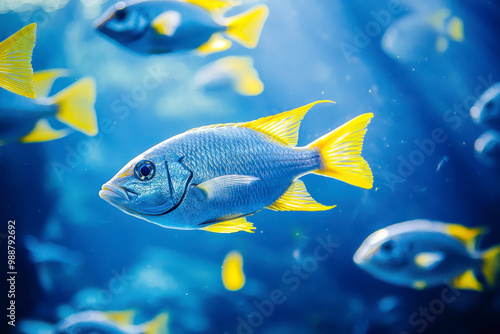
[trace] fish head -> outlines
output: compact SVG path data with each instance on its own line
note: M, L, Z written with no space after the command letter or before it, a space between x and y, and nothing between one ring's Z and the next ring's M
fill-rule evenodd
M144 7L141 2L127 4L121 1L112 6L97 19L95 20L94 25L98 31L124 45L135 41L141 38L148 30L150 23L149 13Z
M478 124L482 124L488 127L496 129L500 129L500 83L496 83L486 90L471 108L470 113L473 120Z
M355 263L363 269L377 275L389 275L399 273L406 269L408 266L412 244L405 238L400 235L393 235L388 228L384 228L373 233L365 240L356 252L353 259Z
M177 156L161 154L161 150L155 147L135 158L127 164L109 181L105 183L99 193L100 197L127 214L153 222L159 221L158 216L163 216L174 210L182 200L192 177L192 173Z

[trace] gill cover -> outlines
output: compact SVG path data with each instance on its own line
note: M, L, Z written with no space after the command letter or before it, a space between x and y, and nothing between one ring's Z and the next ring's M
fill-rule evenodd
M182 161L184 159L173 155L166 158L166 162L171 195L174 205L174 207L167 212L169 212L176 208L179 205L183 198L193 174L188 168Z

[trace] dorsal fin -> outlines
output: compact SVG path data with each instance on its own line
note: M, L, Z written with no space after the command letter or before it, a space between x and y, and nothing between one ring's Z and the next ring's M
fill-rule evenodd
M314 200L308 192L304 184L301 180L295 180L285 193L275 202L266 208L277 211L322 211L331 209L336 206L326 206L319 203Z
M456 224L450 224L446 226L446 230L449 234L457 239L464 244L469 252L476 252L477 244L481 236L487 232L487 228L483 227L479 227L471 228Z
M283 112L279 114L261 118L250 122L236 124L236 126L249 128L266 134L278 141L286 145L293 147L297 145L298 139L298 133L301 122L304 116L314 105L327 102L332 103L336 103L329 100L320 100L292 110Z
M217 14L225 11L240 4L240 1L230 0L183 0L186 2L203 8L209 11L209 12Z

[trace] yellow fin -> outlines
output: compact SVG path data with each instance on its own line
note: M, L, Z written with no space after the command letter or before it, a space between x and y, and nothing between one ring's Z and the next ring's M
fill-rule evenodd
M257 5L238 15L228 18L227 19L227 33L229 37L247 48L253 48L257 46L263 26L269 14L269 8L265 5Z
M482 271L490 287L494 287L496 284L497 276L500 269L500 245L491 248L483 252L482 257L483 260Z
M33 80L33 72L31 62L32 53L36 40L36 23L32 23L24 27L0 43L0 86L14 93L31 98L36 98Z
M429 21L433 27L434 26L438 31L442 31L441 32L445 30L445 22L447 18L451 15L451 13L450 9L446 8L442 8L434 13L434 14L430 16Z
M162 313L158 315L152 320L146 324L145 323L144 334L159 334L164 333L164 334L168 333L167 324L168 326L168 314L166 313Z
M56 130L51 127L49 123L46 119L40 119L36 124L32 131L27 135L21 138L20 141L24 143L29 143L42 142L54 140L61 138L69 134L69 129Z
M94 108L95 98L95 80L91 77L85 77L61 91L52 97L53 101L58 107L57 119L71 127L85 134L92 136L97 134L98 130L96 114Z
M373 176L370 168L367 162L362 158L361 154L364 137L373 114L367 113L356 117L339 127L316 140L307 146L310 149L316 149L320 152L323 162L322 169L314 171L314 173L338 179L349 184L363 188L368 189L372 188L373 182Z
M416 265L421 268L426 269L431 269L434 267L444 259L444 255L440 252L421 252L416 255L414 259Z
M286 145L293 147L297 145L298 139L298 133L301 121L305 115L314 105L327 102L336 103L332 101L326 100L320 100L298 108L275 115L265 117L252 121L244 123L239 123L235 126L246 127L267 134L276 140Z
M46 97L48 96L55 80L61 77L68 76L68 70L58 69L51 69L53 70L38 71L33 74L34 88L37 98Z
M229 0L183 0L186 2L203 8L213 13L220 13L240 4L240 2L239 1Z
M176 30L180 25L182 21L181 14L176 11L171 10L163 13L154 18L151 24L152 28L159 34L169 36L173 36Z
M230 291L236 291L241 289L245 284L246 279L243 270L243 257L239 252L235 251L230 251L226 256L224 260L221 273L222 279L223 284L226 289Z
M436 50L440 53L442 53L446 51L448 47L449 42L447 41L449 40L442 36L439 36L436 41Z
M482 285L477 279L472 271L473 270L468 270L468 271L452 280L452 286L458 288L458 289L471 290L482 291L483 289Z
M232 44L229 40L225 39L220 33L214 33L209 40L209 41L197 48L198 52L202 54L202 55L206 55L226 50L230 48Z
M420 290L425 289L427 287L427 283L424 281L416 281L412 284L413 288Z
M479 227L471 228L456 224L447 224L445 228L448 233L449 234L457 239L465 245L469 252L476 252L477 244L481 236L487 232L487 228L483 227Z
M454 41L461 42L464 40L464 30L463 21L457 17L453 17L450 21L448 25L448 33L449 35Z
M221 233L233 233L243 231L250 233L254 233L255 228L251 222L247 222L246 218L243 217L230 220L217 223L201 228L202 229L210 232Z
M250 96L259 95L264 90L264 86L258 74L253 65L253 58L249 56L230 56L217 60L216 65L221 71L227 73L233 80L234 89L241 95Z
M118 324L123 325L128 325L132 324L133 316L134 318L135 312L133 311L109 311L107 312L103 312L106 318Z
M304 184L301 180L295 180L285 193L275 202L266 208L277 211L321 211L330 210L336 206L326 206L319 203L314 200L307 191L307 190Z

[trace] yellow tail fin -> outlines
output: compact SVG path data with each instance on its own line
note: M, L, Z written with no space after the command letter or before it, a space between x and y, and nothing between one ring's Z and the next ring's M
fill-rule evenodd
M500 245L491 248L485 251L482 256L483 260L483 264L482 269L484 275L490 287L494 287L496 284L497 276L500 269Z
M168 314L166 313L162 313L158 315L152 320L145 325L144 333L147 334L165 334L168 332L167 328L168 318Z
M373 176L370 168L368 164L361 156L363 142L367 127L373 115L372 113L366 113L355 118L316 140L307 146L310 149L315 149L319 150L323 160L323 165L321 169L314 171L314 173L338 179L349 184L363 188L368 189L372 188L373 182Z
M241 95L252 96L259 95L264 90L264 86L256 70L253 65L253 59L248 56L229 56L222 59L218 60L218 65L229 72L232 77L233 77L235 90Z
M33 80L33 72L31 64L32 53L36 40L36 22L26 26L0 43L0 86L14 93L31 98L36 98Z
M71 127L85 134L92 136L96 135L98 130L96 114L94 108L96 87L94 79L90 77L85 77L53 96L53 103L60 107L56 116L57 119Z
M247 48L253 48L257 46L263 26L269 14L269 8L265 5L258 5L238 15L228 18L227 27L227 33L231 38Z

